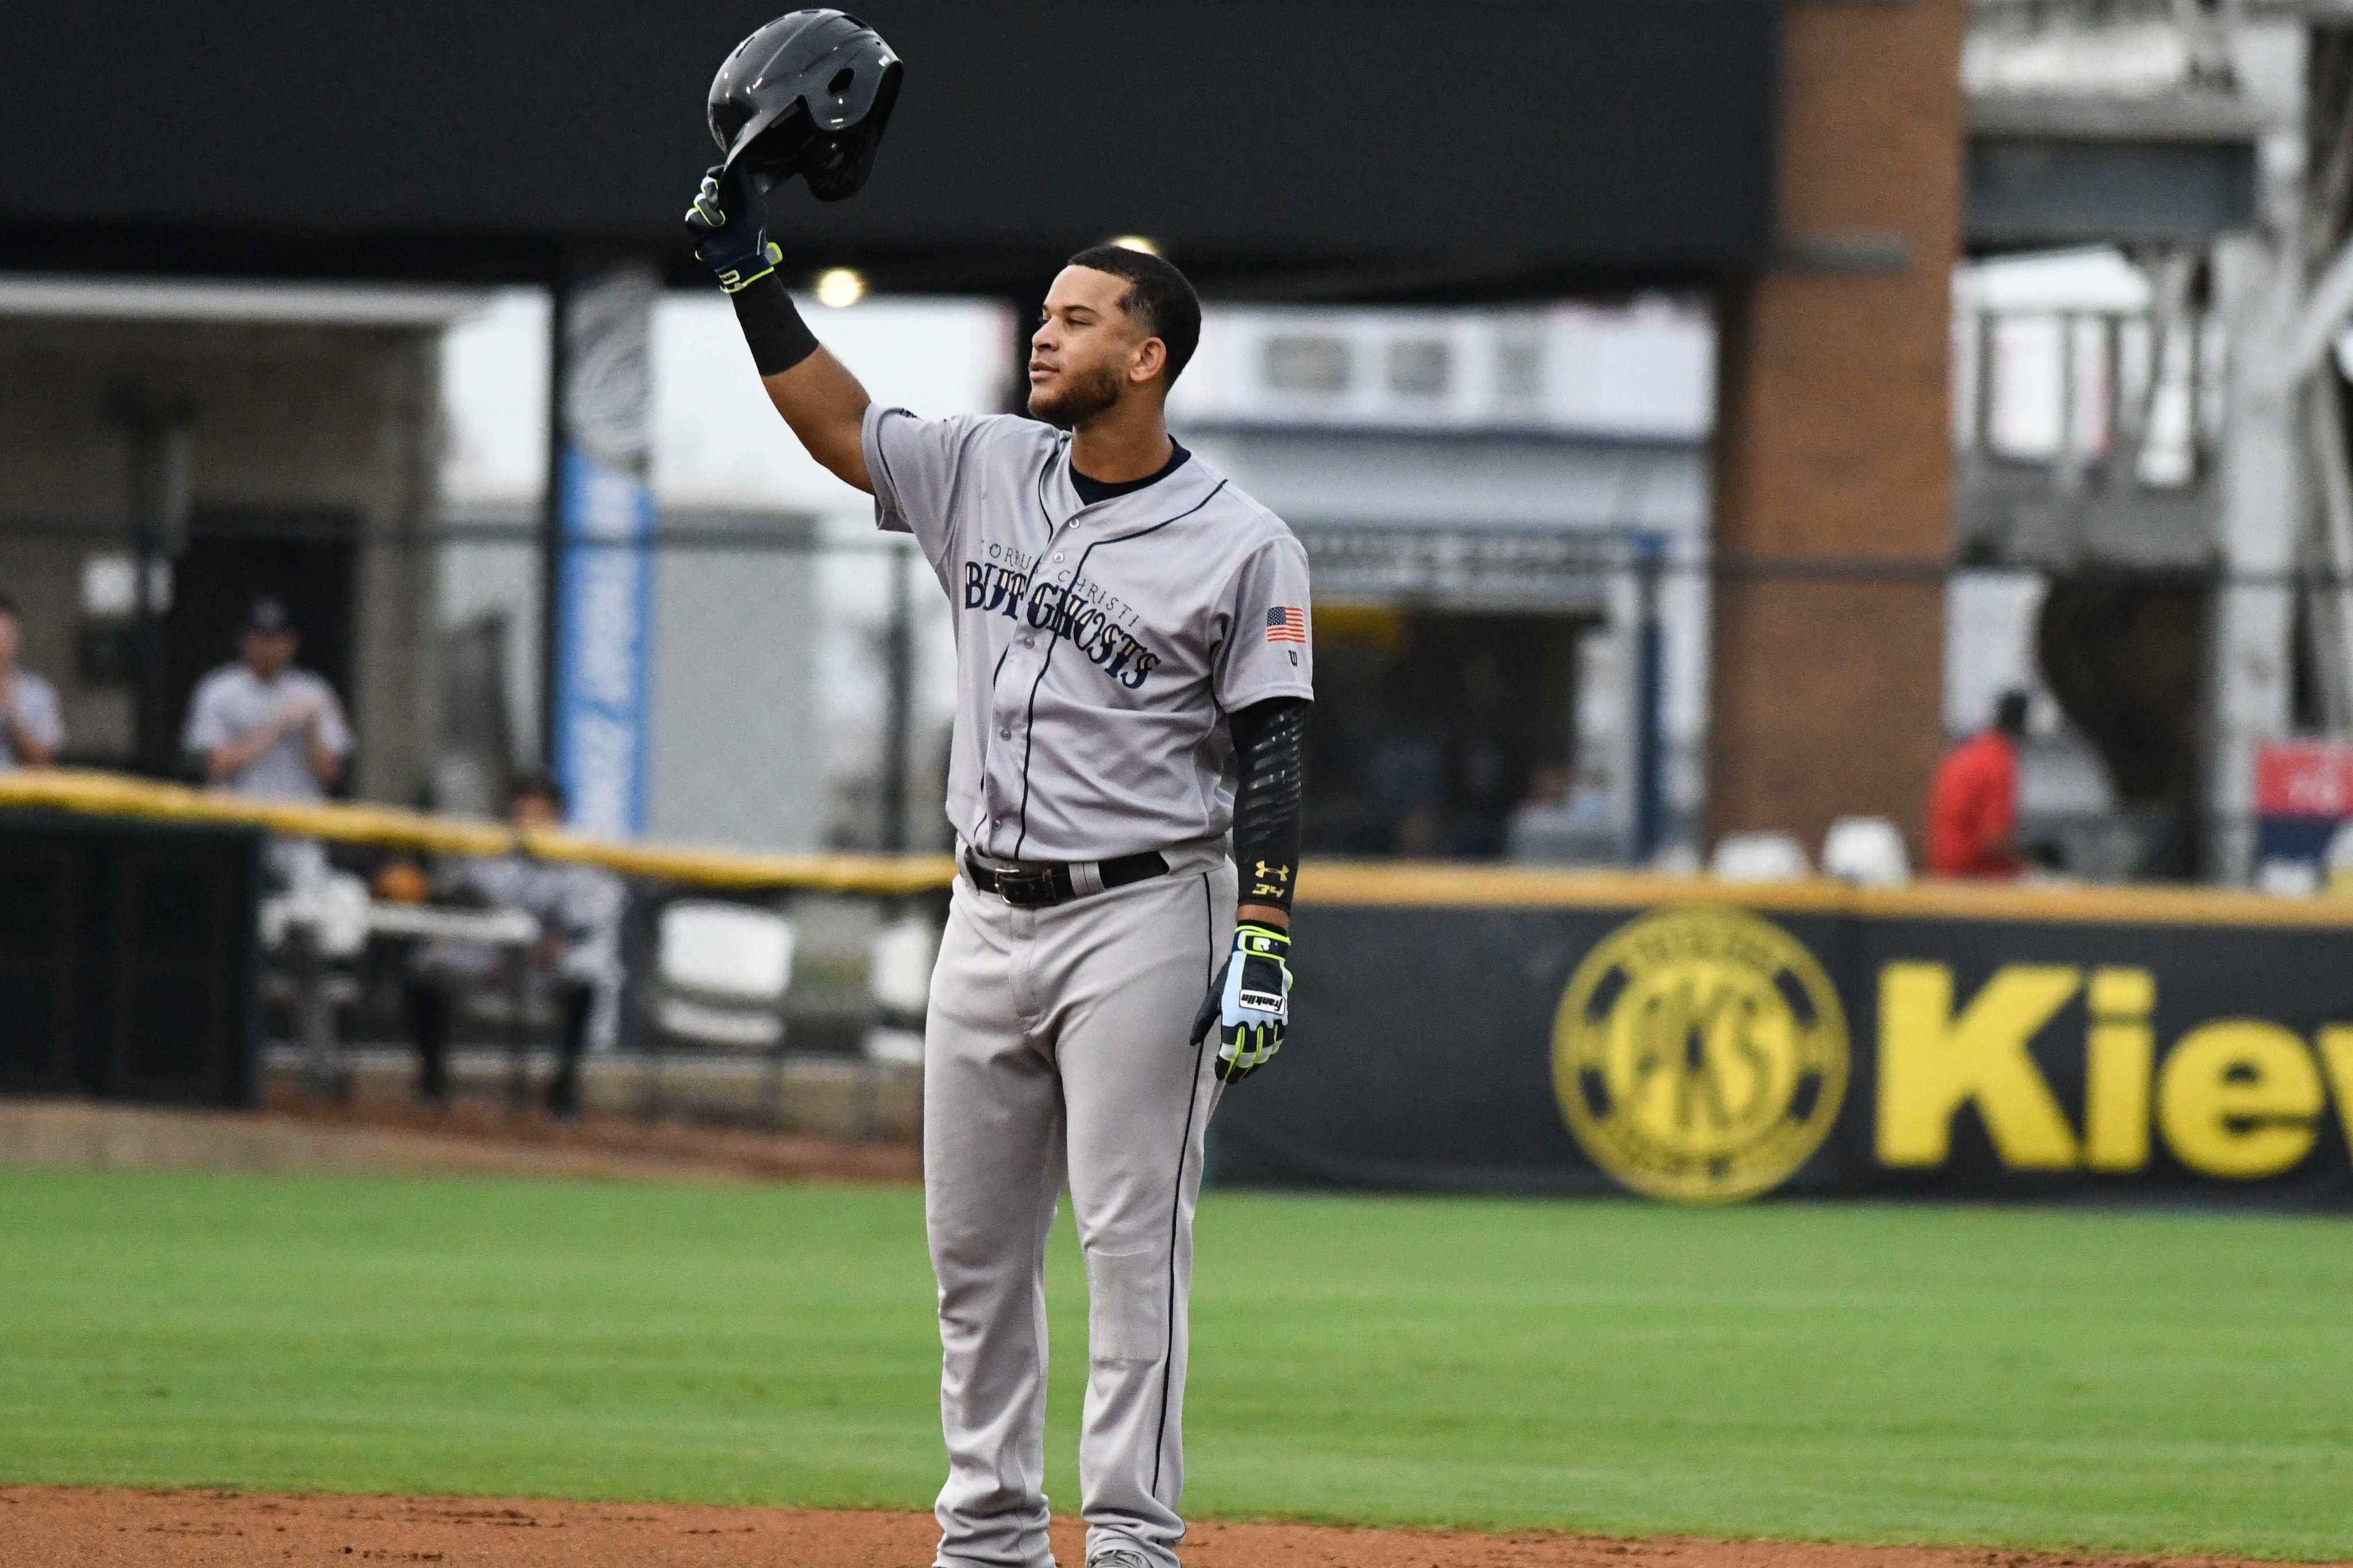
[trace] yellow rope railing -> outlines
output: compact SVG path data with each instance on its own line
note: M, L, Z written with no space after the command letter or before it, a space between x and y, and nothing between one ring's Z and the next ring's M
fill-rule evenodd
M1756 884L1630 872L1433 863L1325 861L1303 866L1298 901L1306 906L1617 909L1698 904L1733 905L1780 913L1987 920L2280 926L2353 926L2353 897L2280 898L2248 891L2186 887L2109 887L1926 880L1898 888L1862 889L1825 879ZM368 805L301 805L256 800L97 772L27 769L0 775L0 805L169 821L243 824L296 837L405 848L433 854L498 855L519 847L539 858L596 865L621 874L719 889L790 889L879 897L902 897L944 889L954 879L954 863L947 855L770 855L723 849L621 844L556 832L518 836L503 825Z
M618 844L557 832L520 836L498 822L442 816L373 805L298 805L258 800L97 772L68 770L26 770L0 774L0 807L35 808L160 821L237 824L296 837L456 855L499 855L519 847L540 858L599 866L625 875L720 889L787 888L880 896L903 896L944 889L954 877L948 856L767 855L726 850Z

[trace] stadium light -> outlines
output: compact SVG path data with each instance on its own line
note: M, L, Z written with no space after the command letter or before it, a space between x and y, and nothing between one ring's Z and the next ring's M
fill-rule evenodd
M839 309L849 307L863 298L867 286L862 274L853 268L837 268L823 272L816 281L816 294L819 301L829 308Z

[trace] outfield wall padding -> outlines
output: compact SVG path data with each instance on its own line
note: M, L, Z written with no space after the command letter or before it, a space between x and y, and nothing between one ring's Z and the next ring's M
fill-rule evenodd
M2236 1196L2302 1205L2353 1204L2353 900L2170 890L1922 888L1869 892L1819 883L1744 889L1693 880L1335 867L1303 878L1295 919L1293 1030L1277 1064L1228 1093L1218 1118L1218 1179L1231 1184L1544 1194L1631 1190L1689 1202L1773 1194L1998 1198Z
M261 833L249 827L219 824L172 824L23 812L0 813L0 1094L90 1097L169 1104L243 1108L258 1103L255 976Z
M1887 889L1439 865L1313 862L1303 868L1296 917L1294 1026L1281 1061L1228 1095L1217 1121L1219 1178L1229 1183L1529 1193L1633 1191L1715 1202L1773 1193L1994 1197L2230 1196L2302 1205L2353 1205L2353 897L2287 898L2200 889L2086 889L1926 882ZM371 807L276 805L106 775L29 772L0 776L0 1092L78 1093L233 1106L252 1098L255 859L264 830L449 854L527 853L685 885L896 898L944 888L954 873L947 857L768 856L607 843Z

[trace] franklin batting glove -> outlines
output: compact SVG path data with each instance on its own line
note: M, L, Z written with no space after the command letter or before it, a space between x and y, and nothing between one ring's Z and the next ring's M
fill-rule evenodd
M781 248L765 238L758 196L736 180L722 184L722 164L708 169L683 220L698 258L712 268L723 289L731 295L773 273L781 257Z
M1217 1076L1226 1082L1239 1081L1263 1066L1279 1051L1288 1019L1288 1000L1293 979L1287 962L1289 941L1286 932L1261 925L1241 924L1235 929L1231 951L1208 991L1195 1021L1192 1042L1199 1045L1214 1024L1218 1029Z

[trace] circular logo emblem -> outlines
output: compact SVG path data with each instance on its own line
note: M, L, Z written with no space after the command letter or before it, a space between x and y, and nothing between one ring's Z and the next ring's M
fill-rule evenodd
M1620 927L1593 951L1574 973L1558 1010L1554 1035L1554 1080L1562 1112L1579 1144L1608 1173L1630 1188L1658 1198L1688 1202L1736 1201L1769 1190L1795 1173L1826 1137L1842 1100L1848 1070L1848 1031L1836 994L1813 955L1778 926L1743 910L1702 910L1653 912Z

